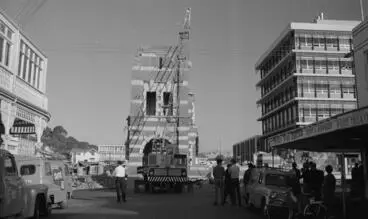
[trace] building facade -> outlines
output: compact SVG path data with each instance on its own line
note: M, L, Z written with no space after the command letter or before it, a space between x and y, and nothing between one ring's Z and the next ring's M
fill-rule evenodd
M237 159L240 163L247 162L253 162L253 158L254 154L260 151L264 151L262 147L261 140L261 136L257 135L240 142L233 145L233 157Z
M290 23L278 38L261 57L256 65L256 71L260 73L261 79L257 84L261 91L261 98L256 102L262 107L262 115L259 119L262 123L263 139L276 134L325 119L340 113L352 110L357 107L355 76L353 69L353 58L345 56L353 50L352 39L352 30L360 21L325 20L322 15L310 23Z
M71 159L73 164L75 164L79 162L85 162L83 161L92 162L98 162L100 161L100 157L98 151L94 149L91 149L85 150L77 148L73 148L71 151Z
M129 163L134 163L141 164L145 148L152 143L153 139L165 139L166 144L177 144L176 121L176 117L179 116L179 152L187 155L190 162L198 149L197 129L195 123L195 115L194 94L190 92L188 85L190 64L188 59L180 68L180 78L179 91L176 81L177 68L175 64L178 51L176 46L162 46L160 47L139 48L132 71L131 92L131 105L128 125L129 129L128 139L129 145ZM180 104L179 112L177 112L176 104ZM177 94L179 93L180 103L177 102Z
M100 161L121 161L126 160L125 153L125 146L123 145L99 145L98 148L99 157Z
M24 33L6 14L0 11L0 98L1 112L0 129L2 141L1 147L6 149L15 154L24 155L34 155L41 146L41 138L43 131L46 127L47 123L50 119L50 115L48 111L48 100L46 94L47 59L45 55Z

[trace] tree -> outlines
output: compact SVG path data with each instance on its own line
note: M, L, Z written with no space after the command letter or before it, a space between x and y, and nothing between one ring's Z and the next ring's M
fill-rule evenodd
M71 136L67 136L68 132L67 131L64 127L60 126L56 126L53 130L52 128L48 127L44 130L43 135L41 139L44 145L49 147L55 152L63 154L69 154L72 149L75 148L86 149L90 149L92 148L97 149L97 146L93 145L91 145L87 142L80 142L75 138Z

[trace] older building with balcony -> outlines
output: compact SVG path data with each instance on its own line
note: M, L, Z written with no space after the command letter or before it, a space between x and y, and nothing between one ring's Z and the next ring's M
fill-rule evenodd
M314 22L308 23L291 22L279 37L260 58L255 67L262 79L256 85L261 91L261 97L256 103L262 107L262 115L259 119L262 123L263 139L278 133L316 122L337 114L356 109L356 88L352 57L346 58L347 54L352 50L352 30L360 21L325 20L322 13Z
M0 90L1 122L0 127L2 142L1 147L6 149L15 154L23 155L24 152L28 155L33 154L41 147L41 136L50 118L48 111L48 100L46 96L46 84L47 58L27 36L20 30L19 26L10 19L0 10Z

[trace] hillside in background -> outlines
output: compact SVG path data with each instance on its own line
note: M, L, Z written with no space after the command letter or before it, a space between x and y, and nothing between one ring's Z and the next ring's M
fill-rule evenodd
M90 149L94 148L97 149L97 146L89 144L88 142L83 142L79 141L73 137L72 136L68 136L68 133L66 129L65 129L61 126L57 126L52 129L49 127L46 128L43 133L42 140L44 147L48 147L52 150L57 153L64 154L69 153L73 148L84 149Z

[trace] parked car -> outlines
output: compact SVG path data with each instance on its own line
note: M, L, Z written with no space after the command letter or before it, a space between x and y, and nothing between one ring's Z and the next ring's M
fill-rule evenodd
M50 199L53 206L59 207L63 209L68 207L68 197L69 181L68 183L69 178L65 176L66 168L63 162L58 160L49 160L41 158L31 158L24 160L19 160L19 171L22 177L28 185L36 185L40 184L44 185L48 187L48 194ZM71 183L70 185L70 191L71 189Z
M275 213L288 214L289 198L290 191L291 187L289 186L290 178L292 177L292 173L272 168L254 168L251 173L250 180L246 187L245 191L245 202L248 207L253 207L261 209L264 214L270 217Z
M41 214L47 216L51 214L51 201L48 197L48 187L40 184L28 185L26 184L19 174L16 161L13 155L6 150L0 149L0 218L8 218L19 217L39 219Z

